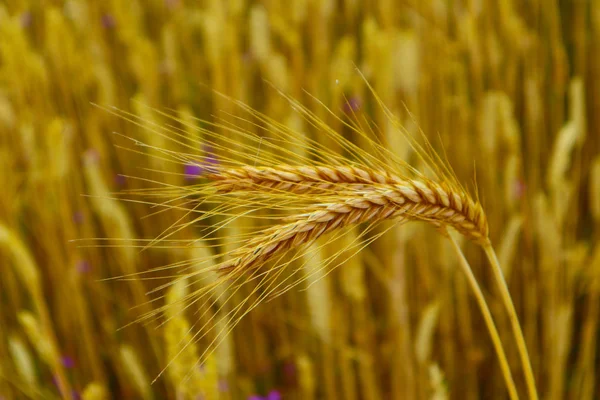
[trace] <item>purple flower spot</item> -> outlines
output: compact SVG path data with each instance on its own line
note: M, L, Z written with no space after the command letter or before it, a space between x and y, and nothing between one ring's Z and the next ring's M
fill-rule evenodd
M205 164L210 165L218 165L218 161L215 156L211 153L209 153L205 158Z
M243 53L241 58L244 65L245 64L249 64L253 62L254 61L254 57L252 53L250 51L246 51L248 52Z
M186 180L192 180L197 178L201 176L206 173L213 173L217 171L216 165L218 165L218 161L216 157L211 154L207 154L203 161L199 162L189 162L184 165L184 174Z
M184 167L184 172L186 181L187 180L191 180L196 178L202 175L203 171L204 170L202 166L196 163L186 163Z
M266 400L281 400L282 397L281 396L280 392L276 390L273 390L269 392L266 398Z
M81 211L75 211L73 215L73 222L79 225L83 223L85 219L85 216L83 212Z
M91 271L92 267L89 261L83 260L81 260L76 263L76 269L79 273L83 274L87 273Z
M362 105L362 102L360 98L356 96L347 99L347 100L343 107L343 111L347 114L351 114L356 112L359 111Z
M20 22L22 27L25 28L30 27L32 22L32 16L31 12L27 11L20 16Z
M123 187L125 186L127 182L127 178L125 176L121 175L116 175L114 181L115 179L115 184L119 187Z
M95 149L89 149L85 151L84 156L84 162L88 165L93 165L97 164L100 160L100 153Z
M255 395L255 394L248 397L247 400L281 400L282 398L280 392L276 390L272 390L265 396Z
M285 375L291 378L295 377L297 373L297 371L296 364L293 362L286 362L283 367L283 368Z
M219 164L216 158L210 155L205 159L203 167L205 173L216 173L218 169L215 167Z
M69 356L64 356L61 358L61 362L64 367L68 369L74 368L75 366L75 362L73 358Z
M190 161L184 165L184 172L186 180L189 180L197 178L205 173L214 173L218 170L216 167L219 163L218 159L214 153L211 145L205 144L202 147L202 151L205 157L199 161Z
M165 5L166 5L168 9L172 10L178 7L181 3L181 1L179 0L165 0Z
M172 63L167 60L163 60L163 61L159 63L159 72L163 75L171 75L173 72L174 68L172 64Z
M101 18L101 22L103 27L106 29L112 29L116 26L116 22L115 17L109 14L103 14Z
M78 391L74 390L73 389L71 395L73 400L81 400L81 395Z
M229 390L229 385L227 381L227 380L222 379L218 381L218 390L221 392L228 392Z
M514 194L517 199L521 199L525 194L526 190L526 184L521 180L519 180L514 183Z
M216 168L213 167L216 166L220 163L219 162L215 154L212 146L208 145L204 144L206 145L203 145L203 151L205 155L203 164L206 170L207 168L208 172L216 172Z

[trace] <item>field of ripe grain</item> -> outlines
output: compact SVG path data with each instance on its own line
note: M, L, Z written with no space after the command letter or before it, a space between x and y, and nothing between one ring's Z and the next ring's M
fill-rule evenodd
M126 0L0 0L0 400L25 399L229 399L233 400L322 399L595 399L600 397L600 59L600 6L596 1L520 0Z

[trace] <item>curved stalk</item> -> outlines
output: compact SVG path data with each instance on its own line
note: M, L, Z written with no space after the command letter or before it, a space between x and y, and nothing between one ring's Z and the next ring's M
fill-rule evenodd
M525 341L514 305L495 252L489 240L483 247L488 259L492 266L492 270L500 291L502 300L508 313L514 338L517 344L519 354L524 372L529 397L533 400L538 400L538 396L534 376Z
M513 400L517 400L519 398L502 343L491 313L484 296L468 262L452 234L448 235L459 258L460 264L467 278L469 284L474 294L490 335L495 350L499 360L502 373L509 393L509 397Z

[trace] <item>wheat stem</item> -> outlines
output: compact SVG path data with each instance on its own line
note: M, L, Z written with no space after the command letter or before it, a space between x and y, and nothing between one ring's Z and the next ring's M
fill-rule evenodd
M525 341L514 305L495 252L489 240L483 247L488 259L492 266L492 270L501 294L501 298L508 313L514 338L517 344L518 350L525 376L527 388L529 396L532 400L537 400L538 396L534 376Z
M69 399L71 394L71 387L67 377L63 366L58 358L58 342L51 317L43 291L39 269L33 257L22 240L7 227L0 223L0 246L5 247L11 252L16 273L19 274L31 297L40 322L41 328L49 341L51 348L50 356L46 361L49 363L56 378L58 389L63 399Z
M479 307L489 332L496 352L499 359L501 369L506 383L510 398L513 400L518 399L518 394L516 388L510 369L506 354L503 348L502 343L491 313L481 289L473 272L461 249L453 235L448 235L453 246L459 258L460 264L465 274L477 301Z

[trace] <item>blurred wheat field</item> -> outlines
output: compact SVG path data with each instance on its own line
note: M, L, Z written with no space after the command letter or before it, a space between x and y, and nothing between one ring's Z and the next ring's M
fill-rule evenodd
M264 157L269 146L297 155L304 146L277 142L275 128L304 133L302 139L330 149L339 146L320 124L303 119L280 90L345 138L366 149L366 142L343 122L353 116L370 121L374 133L389 151L420 171L425 167L405 135L425 135L453 169L459 181L477 193L487 216L490 233L521 323L540 396L545 399L594 399L600 397L600 115L600 2L591 1L382 0L196 1L176 0L46 1L4 0L0 5L0 398L4 399L491 399L508 397L500 366L484 322L449 240L421 221L397 225L385 222L373 232L382 236L354 254L349 243L365 239L356 228L338 240L324 241L304 263L306 283L262 303L238 322L229 335L231 310L260 294L247 287L216 295L211 301L183 311L181 302L207 282L159 279L158 273L139 274L167 265L190 266L195 259L218 260L219 254L234 254L246 232L261 227L235 223L215 225L204 245L183 246L200 238L188 212L202 197L183 197L202 180L202 169L210 171L213 152L240 154L253 146L232 144L230 128L266 137L256 148ZM506 313L483 250L466 240L459 241L491 307L520 396L527 398L522 367ZM235 99L270 118L267 130L262 129ZM370 94L367 82L403 126L401 132ZM212 334L195 341L195 324L209 326ZM121 193L144 193L154 197L123 202ZM344 259L337 268L327 268L333 255ZM202 164L189 163L193 146ZM207 352L213 338L221 345Z

